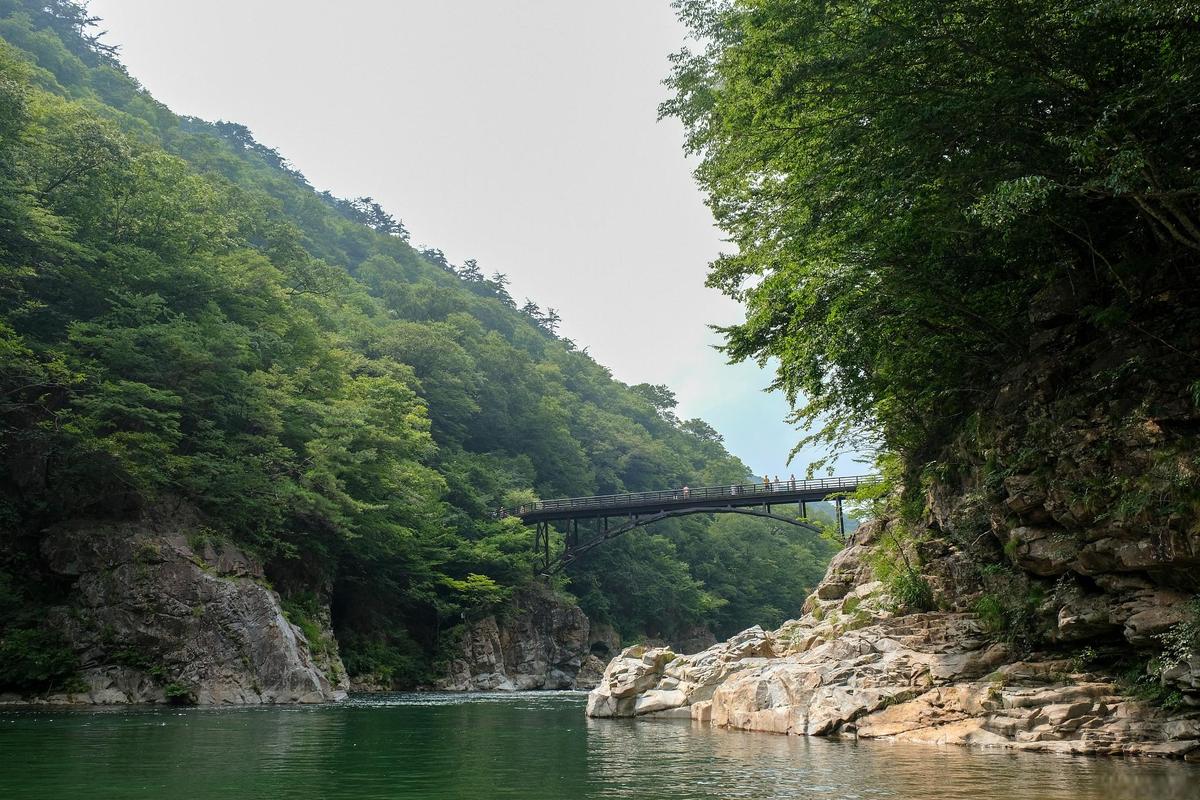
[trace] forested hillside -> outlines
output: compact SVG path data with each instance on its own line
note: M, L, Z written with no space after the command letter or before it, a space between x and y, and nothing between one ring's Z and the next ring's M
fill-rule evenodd
M557 335L558 313L510 297L505 276L414 248L402 223L367 197L347 201L313 189L297 168L238 124L177 117L131 80L80 6L66 0L0 0L0 573L5 685L45 686L71 673L71 657L40 624L40 610L64 589L40 567L38 541L46 526L79 518L129 518L174 504L194 509L204 521L200 536L235 542L265 560L270 578L300 618L318 596L332 601L335 629L351 672L387 668L403 682L421 680L453 624L497 605L534 578L530 531L494 512L524 499L733 482L748 474L707 423L678 419L667 387L622 384L574 343ZM577 596L590 617L615 624L625 636L667 636L699 624L724 632L794 613L828 561L830 545L759 521L690 519L620 540L577 563L560 588Z

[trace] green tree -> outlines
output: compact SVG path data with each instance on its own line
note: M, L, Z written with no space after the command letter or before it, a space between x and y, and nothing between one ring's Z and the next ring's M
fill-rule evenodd
M715 261L708 282L746 304L746 322L725 328L726 351L733 359L779 360L775 385L801 406L795 421L819 427L814 437L844 448L884 447L921 462L944 444L1025 348L1030 300L1048 287L1064 285L1078 308L1112 309L1107 318L1120 320L1193 272L1200 241L1200 152L1193 117L1200 49L1194 8L1171 3L898 0L871 4L798 0L682 0L675 5L703 49L678 53L670 83L676 94L661 110L684 121L690 150L703 158L696 175L737 250Z

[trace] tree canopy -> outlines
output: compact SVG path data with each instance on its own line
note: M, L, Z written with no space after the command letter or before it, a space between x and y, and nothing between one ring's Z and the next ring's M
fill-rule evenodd
M1194 285L1200 247L1200 132L1195 123L1200 95L1200 7L1196 3L1040 0L887 0L872 3L805 0L679 0L675 5L701 47L677 53L669 83L675 94L661 109L686 124L689 149L703 158L696 174L714 213L737 247L713 264L708 283L746 303L746 322L723 329L731 358L778 359L777 383L799 407L797 421L816 426L815 438L840 448L895 450L917 464L932 456L996 387L1005 367L1026 353L1031 298L1062 285L1077 300L1078 314L1094 324L1129 328L1136 309L1168 291Z

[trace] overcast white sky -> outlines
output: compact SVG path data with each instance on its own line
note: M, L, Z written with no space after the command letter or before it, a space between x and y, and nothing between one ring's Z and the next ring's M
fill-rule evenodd
M678 394L681 416L702 416L726 436L726 444L757 473L803 474L804 456L785 468L786 455L798 436L783 420L789 409L781 396L762 392L771 377L753 365L728 366L711 345L720 340L706 326L741 320L739 306L703 285L707 264L723 246L682 152L682 129L676 121L656 122L656 106L666 95L667 56L682 45L684 33L666 0L92 0L89 4L132 74L177 113L245 123L260 141L279 150L318 187L344 197L371 195L408 226L414 243L442 248L453 263L476 257L484 271L508 273L514 296L560 310L562 331L627 383L668 383ZM847 460L838 471L850 475L857 467Z

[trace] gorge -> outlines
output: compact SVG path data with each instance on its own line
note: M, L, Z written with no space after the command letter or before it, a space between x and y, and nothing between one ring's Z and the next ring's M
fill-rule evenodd
M3 183L0 411L0 694L8 701L260 703L333 699L353 685L392 689L464 682L453 663L493 620L509 656L531 646L530 675L511 675L521 686L564 685L591 652L567 623L561 642L506 620L562 615L613 631L610 637L678 639L699 630L728 634L756 619L782 621L819 577L835 546L760 520L681 519L615 543L546 586L530 557L535 531L497 512L537 498L746 481L748 470L704 420L678 418L673 391L661 384L624 384L560 332L558 312L512 298L505 274L486 276L475 260L452 265L439 249L414 247L403 224L370 198L342 199L315 190L301 173L241 125L176 116L130 77L81 4L6 0L0 4L0 179ZM720 564L737 560L745 568L731 576Z
M516 297L508 274L412 241L406 224L374 198L325 192L244 125L175 114L131 75L85 5L73 0L0 0L0 740L4 796L76 796L95 774L101 797L158 796L187 779L199 798L293 790L314 797L857 797L920 797L941 764L947 797L1191 798L1200 782L1200 136L1200 11L1171 2L676 0L689 44L673 56L661 116L681 126L697 183L728 246L710 266L708 285L739 304L741 322L715 326L723 357L771 369L799 441L773 442L829 483L757 475L711 423L685 415L671 385L625 382L564 332L561 310ZM390 98L413 125L437 125L416 106ZM604 281L564 256L561 269L584 282ZM612 308L612 326L636 326Z

